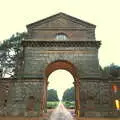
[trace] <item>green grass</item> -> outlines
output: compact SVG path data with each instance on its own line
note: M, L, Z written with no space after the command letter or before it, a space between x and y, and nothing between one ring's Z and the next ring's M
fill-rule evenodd
M75 102L74 101L70 102L69 101L66 101L62 102L66 108L70 109L74 109L75 107ZM48 109L52 109L56 108L59 103L59 101L51 102L53 101L49 102L51 101L47 101L47 107Z
M48 109L52 109L56 108L59 102L60 101L53 101L55 102L49 101L47 101L47 107Z
M47 101L47 109L54 109L58 106L59 102L60 101L53 101L55 102L51 101ZM75 107L75 102L73 101L74 102L65 101L63 102L62 102L67 109L74 109ZM35 112L36 111L39 111L40 108L39 103L36 103L34 107Z
M71 101L66 101L62 103L65 105L64 106L69 109L74 109L75 107L75 102L74 101L70 102Z

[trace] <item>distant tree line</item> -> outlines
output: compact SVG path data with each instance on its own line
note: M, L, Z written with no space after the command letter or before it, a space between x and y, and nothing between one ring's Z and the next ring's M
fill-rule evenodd
M101 68L100 66L102 77L112 78L116 78L120 77L120 66L118 65L116 65L113 63L109 65L104 67L105 68Z
M75 88L73 87L66 89L63 95L62 100L63 101L69 101L70 102L75 101ZM47 95L47 101L53 102L58 101L59 101L58 95L56 90L53 89L49 89Z
M57 91L53 89L49 89L47 95L48 93L47 97L47 101L59 101L58 94L57 96Z
M75 88L73 87L69 88L64 92L62 99L62 101L71 101L69 102L75 101Z

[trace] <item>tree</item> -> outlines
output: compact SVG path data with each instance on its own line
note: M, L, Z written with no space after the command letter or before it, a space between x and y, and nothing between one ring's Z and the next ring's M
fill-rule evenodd
M57 91L53 89L49 89L51 90L48 90L48 94L47 101L59 101L58 94L57 96Z
M110 73L113 77L117 77L120 76L120 66L112 64L110 66Z
M8 76L12 77L13 75L15 78L15 73L16 73L18 68L19 68L18 60L21 60L19 59L22 53L21 50L22 52L21 43L22 39L24 39L24 38L26 34L27 33L16 33L16 34L11 36L9 39L5 40L4 40L2 44L0 44L0 51L2 51L0 55L0 66L3 70L2 73L3 71L2 75L3 73L3 77Z
M105 77L110 77L108 78L114 77L115 78L120 76L120 66L116 65L112 63L111 65L107 66L102 69L101 68L102 76Z
M75 101L75 88L74 87L67 89L64 93L62 99L64 101Z

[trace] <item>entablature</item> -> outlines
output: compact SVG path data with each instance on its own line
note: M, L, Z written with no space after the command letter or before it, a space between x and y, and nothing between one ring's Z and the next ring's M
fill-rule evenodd
M25 47L94 47L99 48L101 44L101 41L41 41L29 40L26 40L22 41L22 46Z

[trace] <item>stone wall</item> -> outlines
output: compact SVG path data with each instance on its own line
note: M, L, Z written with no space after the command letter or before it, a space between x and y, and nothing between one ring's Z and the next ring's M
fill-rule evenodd
M81 109L80 107L81 115L81 116L92 117L96 116L97 117L112 117L112 116L116 117L120 116L120 114L117 110L115 106L115 99L116 99L115 94L113 98L112 84L114 84L114 81L109 81L106 79L97 79L96 77L96 80L89 79L89 80L86 79L82 80L81 78L80 85L80 103ZM119 81L118 83L115 84L119 85ZM117 99L119 99L118 97Z
M54 40L52 41L56 40L56 34L59 33L63 33L67 35L68 36L68 40L79 41L92 41L90 40L94 41L95 39L95 26L92 26L79 21L80 22L75 22L72 17L65 17L65 15L62 16L53 18L53 19L46 22L39 23L39 22L35 24L31 25L30 25L27 27L29 36L30 38L42 40Z
M100 76L99 65L98 58L98 54L97 56L98 51L97 48L83 47L78 47L72 48L74 47L69 48L59 47L60 48L54 47L26 47L24 51L24 73L26 77L37 77L44 76L44 72L46 68L50 63L60 60L65 60L71 62L77 69L79 75L82 76Z
M0 82L0 86L1 85L4 87L0 87L2 92L3 91L5 85L9 83L9 87L8 92L7 94L0 94L0 115L13 116L38 116L45 110L45 106L42 106L45 99L46 92L44 86L45 85L43 81L44 80L34 79L24 79L20 80L16 80L8 81L4 82L4 84ZM85 78L81 78L80 83L80 116L91 117L116 117L120 116L119 110L118 112L116 109L115 104L115 100L120 98L119 94L120 96L119 88L117 93L114 93L112 90L112 85L117 85L118 89L120 86L120 81L118 80L119 81L113 80L115 81L109 81L106 79L101 79L95 78L97 79L88 78L90 79ZM4 101L7 100L7 102ZM46 104L45 102L44 105Z
M47 40L45 41L50 40L48 41L52 40L50 41L56 41L56 35L59 33L65 33L63 34L67 35L68 38L67 39L71 41L71 40L74 41L89 41L93 40L91 41L95 40L94 31L95 30L46 30L42 31L41 29L41 31L37 30L36 30L32 31L32 33L31 38L35 40L38 39L38 41L40 41L45 40L43 41Z
M24 116L39 116L41 112L43 112L45 106L43 106L43 109L39 108L44 104L45 105L45 103L41 103L45 100L43 100L46 94L45 94L44 90L45 90L44 86L44 82L41 80L16 80L18 81L13 81L10 86L8 95L7 100L6 106L3 106L3 109L1 111L1 115Z

